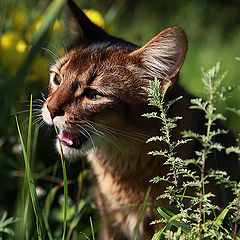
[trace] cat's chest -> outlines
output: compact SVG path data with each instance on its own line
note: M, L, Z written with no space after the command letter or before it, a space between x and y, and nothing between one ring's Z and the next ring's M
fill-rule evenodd
M154 177L158 170L160 171L157 166L150 162L146 155L141 156L135 153L135 158L131 158L134 156L129 156L124 159L116 159L110 163L107 159L101 159L104 157L108 157L102 153L93 151L88 152L88 158L90 162L97 179L98 186L96 190L95 196L98 207L101 209L101 216L105 219L110 219L112 226L116 226L110 231L115 231L115 227L120 230L129 238L126 239L132 239L146 195L147 190L149 186L149 180ZM150 222L158 218L155 208L153 206L157 205L156 198L164 189L155 183L152 187L148 200L148 206L145 211L143 219L140 226L138 239L150 239L155 232L154 228L149 227ZM121 160L125 165L125 169L122 169L122 174L112 171L113 166L109 165L116 163ZM126 167L129 166L126 161L138 162L139 163L131 167L136 169L134 170ZM168 206L167 201L162 200L157 202L163 206Z
M137 151L122 153L113 153L111 149L104 151L104 149L98 150L90 150L87 155L92 168L96 176L99 188L101 192L109 202L110 205L114 208L119 208L120 206L132 204L142 204L145 198L146 192L149 186L149 182L152 178L158 176L161 170L162 173L168 171L167 167L166 167L161 164L161 160L157 159L151 159L147 154L147 150L140 147L139 149L134 149ZM155 202L155 197L159 195L161 191L161 186L157 189L153 186L151 195Z

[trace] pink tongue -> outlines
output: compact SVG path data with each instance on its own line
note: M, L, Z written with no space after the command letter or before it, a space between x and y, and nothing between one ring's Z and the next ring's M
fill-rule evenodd
M68 144L68 145L72 145L75 143L73 142L75 138L79 137L79 134L74 133L70 133L62 131L61 136L60 138L62 139L60 140Z

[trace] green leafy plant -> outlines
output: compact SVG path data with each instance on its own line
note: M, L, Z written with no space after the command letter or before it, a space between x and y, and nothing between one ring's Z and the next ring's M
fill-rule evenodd
M237 234L239 211L239 206L240 192L239 183L230 180L226 172L218 170L206 169L206 163L210 155L217 151L225 149L223 145L215 140L218 135L227 133L226 129L214 129L216 121L225 120L225 118L222 114L217 112L216 106L220 101L224 101L228 95L236 88L234 87L222 87L221 85L227 73L220 74L220 63L218 63L208 71L202 70L203 74L204 93L208 99L196 98L191 100L191 109L197 109L204 112L206 120L206 133L202 134L189 130L183 132L183 138L176 141L172 140L171 132L177 125L177 121L182 118L178 116L172 117L168 117L168 111L175 102L181 99L180 97L165 103L165 96L168 86L160 93L161 82L156 79L150 83L150 87L145 89L149 97L149 105L158 107L159 113L155 112L144 114L145 117L158 119L162 122L161 135L150 138L147 142L158 141L165 144L166 148L159 151L152 151L148 153L155 156L159 155L165 157L165 164L170 167L170 171L164 176L160 177L156 177L150 181L155 183L162 182L167 182L168 186L165 191L159 198L167 198L172 205L173 203L178 213L172 213L168 210L159 207L158 211L162 218L153 222L155 224L162 222L166 223L164 228L154 235L153 239L238 239ZM211 178L215 178L216 182L231 189L236 198L230 204L221 212L219 206L213 203L212 199L214 195L210 192L206 192L206 187L209 183ZM195 152L195 158L183 160L177 156L176 147L183 144L187 144L193 139L197 140L202 146L202 149ZM226 149L227 153L234 152L239 154L239 147L233 146ZM229 218L231 223L235 222L234 227L226 227L224 223ZM195 195L185 193L190 189L195 189ZM178 231L174 232L171 228L173 226L177 227ZM191 166L195 166L198 171L192 170ZM184 179L181 185L178 179L180 178Z
M18 219L13 217L7 218L7 213L5 210L0 216L0 235L1 237L1 233L5 233L9 235L14 236L14 232L10 227L9 229L9 225L13 224L18 221L20 220Z

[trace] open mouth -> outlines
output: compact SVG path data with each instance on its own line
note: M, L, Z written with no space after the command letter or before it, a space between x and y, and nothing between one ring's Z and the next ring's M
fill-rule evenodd
M71 132L61 131L61 133L59 135L60 140L62 144L68 147L76 149L80 149L83 145L88 139L88 138L80 133L75 133Z

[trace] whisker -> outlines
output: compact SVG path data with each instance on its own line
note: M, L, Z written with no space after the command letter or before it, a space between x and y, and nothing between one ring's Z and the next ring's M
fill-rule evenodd
M31 111L28 109L27 110L23 110L18 112L11 113L10 116L17 115L24 113L27 113Z
M41 130L44 126L46 129L48 125L41 119L39 123L39 130L41 127Z
M89 126L96 131L97 131L104 135L104 133L103 132L96 129L93 125L94 124L98 125L94 122L89 120L85 120L88 125ZM107 134L112 135L110 136L116 139L118 138L115 136L113 135L115 134L113 134L104 127L101 126L102 130L103 128L104 130Z
M101 132L100 131L96 132L93 130L89 129L90 132L98 136L103 139L104 139L115 147L120 151L120 149L116 143L114 142L115 141L109 138L105 137L105 135ZM97 133L99 132L103 134L101 134ZM117 139L115 136L114 137Z
M44 100L43 99L37 98L38 99L34 99L33 102L42 102L43 104ZM42 92L42 94L43 94L43 93Z
M101 131L97 130L90 122L86 121L87 124L87 128L88 127L93 130L93 131L99 135L101 135L105 136L105 134ZM117 139L114 135L110 133L110 135L116 139Z
M117 144L116 144L114 140L117 140L117 137L115 136L110 132L109 132L105 129L106 134L110 135L112 137L110 138L105 136L105 134L101 131L97 130L91 123L87 122L88 127L90 127L89 131L90 131L110 143L114 146L119 150L120 150L120 149Z
M128 137L134 140L138 140L139 141L144 142L148 139L146 138L150 138L150 136L140 133L136 132L130 133L132 132L126 132L119 129L114 128L109 126L107 126L103 124L92 122L94 121L86 120L90 122L91 122L96 125L104 129L104 130L108 129L107 130L115 134L117 134ZM142 139L139 139L140 138Z
M89 134L89 133L85 128L78 124L76 125L81 128L86 134L83 133L80 129L76 128L77 132L78 131L88 139L92 144L93 148L95 148L95 145L93 140L91 134Z
M29 100L18 100L20 101L16 101L19 103L29 103Z
M44 122L41 117L42 116L38 116L33 122L33 125L40 122L41 121L43 121Z
M52 58L52 60L56 59L57 57L57 55L51 50L47 48L43 47L41 49L48 53Z
M41 101L45 102L46 100L46 98L43 92L39 92L41 93L41 97L44 99ZM40 98L40 100L41 100L41 99Z
M28 117L21 123L21 127L27 122L28 122L30 118Z
M54 58L51 60L55 60L54 61L58 58L63 55L63 51L62 50L57 48L52 42L49 42L49 47L50 45L53 50L47 49L50 50L53 55Z
M144 136L144 139L139 139L139 137L141 137L143 138L142 134L134 133L130 134L126 132L122 131L118 129L115 129L105 125L97 123L94 122L89 120L85 120L88 126L89 127L94 130L88 130L95 134L104 139L115 146L119 151L121 149L116 145L114 141L107 138L103 132L96 129L91 123L97 125L102 128L105 132L106 133L112 137L112 138L117 139L117 137L113 135L116 134L121 135L129 138L135 140L146 143L146 139ZM80 126L79 123L78 125Z
M43 105L44 101L40 101L40 99L32 102L34 103L32 104L36 104Z

